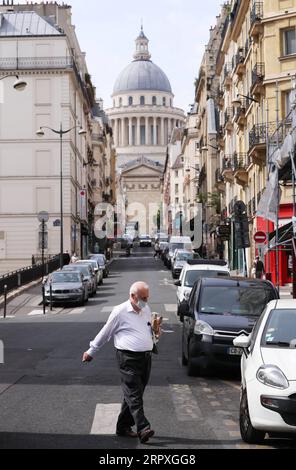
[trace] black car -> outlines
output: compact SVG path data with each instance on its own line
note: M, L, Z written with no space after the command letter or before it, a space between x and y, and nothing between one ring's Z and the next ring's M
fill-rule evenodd
M194 285L188 302L183 303L181 307L181 315L183 319L182 348L182 364L188 367L188 375L197 375L208 371L215 367L227 367L239 369L242 351L233 347L233 340L243 334L249 335L270 300L279 299L279 293L270 281L238 278L202 278Z

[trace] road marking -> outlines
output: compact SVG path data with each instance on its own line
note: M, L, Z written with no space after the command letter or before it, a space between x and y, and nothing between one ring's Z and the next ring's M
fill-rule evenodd
M101 313L111 313L115 307L111 306L113 307L105 307L101 309Z
M114 435L116 432L116 428L118 416L121 410L121 404L97 404L94 418L90 434L95 435Z
M36 316L43 315L43 311L39 310L33 310L32 312L27 315L30 316Z
M70 315L76 315L83 314L86 310L86 308L84 307L80 308L77 308L72 310L72 311L66 314Z
M6 318L2 317L0 317L0 320L10 319L14 319L16 317L11 315L6 315Z
M168 304L164 305L164 307L167 313L176 313L177 309L177 308L176 304Z
M179 422L184 422L191 421L195 419L202 419L202 413L194 396L189 386L187 385L180 385L176 384L174 385L170 385L169 388L174 406L176 415Z

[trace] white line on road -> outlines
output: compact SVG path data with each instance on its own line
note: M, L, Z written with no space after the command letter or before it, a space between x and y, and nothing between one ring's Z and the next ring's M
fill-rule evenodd
M108 306L110 307L104 307L102 310L101 308L101 313L111 313L113 311L114 307Z
M78 308L74 309L67 314L69 315L74 315L83 314L86 310L86 308L84 307L80 308Z
M177 308L176 304L168 304L164 305L164 306L167 313L176 313L177 309Z
M94 418L90 434L95 435L114 435L116 432L116 427L118 416L121 410L121 404L97 404Z
M27 315L29 316L36 316L43 315L43 310L33 310L32 312Z

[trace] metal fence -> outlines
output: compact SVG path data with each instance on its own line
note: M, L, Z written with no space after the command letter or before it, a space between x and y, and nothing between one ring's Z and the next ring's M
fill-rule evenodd
M0 298L4 293L4 287L7 286L7 293L20 287L42 278L43 275L46 275L58 269L60 265L60 260L58 255L50 260L45 263L43 268L42 263L39 263L34 266L29 267L1 276L0 277Z

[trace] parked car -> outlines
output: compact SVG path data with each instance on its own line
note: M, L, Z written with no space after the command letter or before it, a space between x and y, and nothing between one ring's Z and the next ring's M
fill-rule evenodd
M200 255L191 251L183 250L176 250L173 257L172 264L172 275L174 279L175 279L179 278L183 268L187 263L189 261L196 260L200 259Z
M90 265L83 265L74 263L70 265L63 268L63 271L69 272L74 271L82 273L88 284L88 288L89 294L90 296L94 296L96 293L97 288L96 277L92 268Z
M179 280L174 283L178 287L177 292L177 314L180 315L180 308L183 302L188 302L192 289L197 281L203 278L226 277L230 277L230 271L227 262L223 261L217 261L205 260L199 259L201 260L188 260L184 266L180 276ZM184 320L181 318L182 322Z
M86 279L84 279L83 274L79 272L67 272L59 271L51 274L47 279L45 285L45 298L47 302L50 302L50 285L52 288L52 302L65 304L70 303L76 303L80 305L84 305L84 303L88 301L88 284Z
M188 302L183 302L179 312L184 318L182 340L182 364L188 366L188 376L207 372L215 366L226 368L239 368L242 350L233 346L233 340L242 334L250 334L255 324L269 302L279 298L278 290L268 281L239 278L204 278L195 283Z
M96 260L100 267L103 271L103 276L104 278L108 278L109 274L109 265L107 260L104 254L93 254L88 257L90 260L92 259Z
M169 244L167 243L169 242L160 242L160 257L163 262L164 260L165 251Z
M171 237L165 259L165 264L170 270L172 266L172 261L174 254L177 249L181 249L185 250L192 251L192 243L190 237Z
M97 281L97 285L102 285L103 283L103 268L100 267L98 263L95 259L90 259L88 260L81 260L76 262L76 264L82 264L80 265L90 264L93 268L96 275Z
M139 238L139 246L142 247L152 247L152 240L150 236L148 235L141 235Z
M293 433L296 438L296 309L296 300L274 300L268 304L264 312L250 336L240 336L233 341L234 347L243 349L244 353L241 360L242 386L240 405L240 427L242 439L246 442L253 444L263 442L266 433Z

